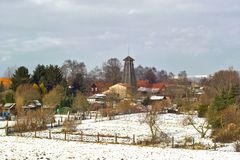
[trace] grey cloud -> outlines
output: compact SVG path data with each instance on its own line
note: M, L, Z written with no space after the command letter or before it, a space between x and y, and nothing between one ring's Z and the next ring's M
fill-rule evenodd
M239 49L240 21L239 22L240 8L240 4L239 0L158 0L85 0L0 0L0 73L3 73L4 68L13 64L25 64L30 67L34 67L37 63L46 63L61 64L64 59L71 58L78 59L85 62L90 69L96 65L100 65L109 58L114 57L122 58L127 55L127 49L129 44L131 54L136 60L136 64L149 65L175 72L179 71L181 67L186 70L190 70L191 74L203 74L211 72L218 67L233 66L240 67L235 58L238 54ZM204 61L208 69L194 65ZM215 62L215 56L218 56L221 62ZM229 60L225 62L224 60L227 55Z

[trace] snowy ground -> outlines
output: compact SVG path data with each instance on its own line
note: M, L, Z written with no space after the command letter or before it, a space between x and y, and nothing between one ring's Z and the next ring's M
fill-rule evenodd
M232 144L225 145L225 147L217 148L217 151L209 150L200 150L171 149L171 147L163 148L155 147L157 148L147 147L143 147L131 145L107 144L87 143L72 141L55 140L60 138L64 140L64 134L52 134L52 139L27 138L14 136L13 137L9 136L9 137L4 136L5 129L0 129L0 159L67 159L112 160L130 159L151 160L155 160L159 159L164 160L202 160L200 159L209 160L228 160L240 160L240 153L235 152ZM98 118L95 123L95 119L84 120L82 123L77 126L78 131L82 131L89 134L109 134L113 135L115 134L132 137L133 133L136 136L136 140L143 140L149 136L149 129L147 125L141 122L144 117L144 114L132 114L130 115L124 115L118 116L113 120L107 120L107 118ZM175 139L175 143L181 143L185 137L194 137L196 143L198 142L211 147L213 144L210 138L202 139L197 131L195 131L191 125L184 126L182 122L186 115L164 114L159 117L158 123L160 129ZM38 137L48 137L49 131L38 132ZM199 126L204 120L195 116L194 119ZM33 137L34 133L25 133L25 136ZM51 130L54 132L59 131L63 128L56 128ZM79 141L79 137L69 136L68 139L73 139L77 138ZM59 114L57 120L61 117ZM3 121L0 124L4 126ZM206 135L209 136L211 131ZM63 117L62 119L67 117Z
M110 134L127 135L131 137L134 133L139 141L149 137L150 133L150 129L149 128L146 124L142 122L145 116L145 114L131 114L129 115L116 116L115 120L107 121L100 121L96 123L92 122L83 122L83 124L78 125L77 129L85 132L92 133L96 133L98 132L102 134ZM191 125L185 126L182 123L186 115L167 114L163 114L159 116L158 125L160 129L166 133L171 137L175 137L176 141L180 141L184 139L186 137L191 137L195 138L195 140L199 141L200 139L200 135L196 130L195 131ZM197 124L201 124L203 122L203 118L197 118L195 115L194 120L195 120ZM210 135L211 131L209 131L207 135L208 136Z
M99 134L110 135L127 136L131 139L123 139L119 138L117 142L122 143L132 144L133 140L132 138L134 134L136 139L135 142L137 142L149 138L150 134L149 127L145 124L140 122L144 119L145 114L141 113L142 114L133 114L116 116L114 120L107 120L107 118L90 119L82 121L82 124L77 125L78 134L81 130L85 134L90 134L95 135ZM160 129L169 135L169 137L174 137L174 145L183 145L185 141L184 138L189 137L194 138L195 143L200 143L204 145L206 149L214 149L214 144L209 137L211 132L211 130L208 131L206 138L201 138L199 133L190 125L183 125L183 121L187 115L179 114L181 115L171 114L163 114L159 116L158 124ZM55 133L59 132L63 129L61 127L53 129L52 130L51 138L56 139L64 139L65 137L64 133ZM228 151L234 151L233 144L216 144L217 150ZM37 132L37 137L45 137L45 138L49 137L49 131ZM91 137L83 136L83 141L97 142L97 137ZM67 135L67 139L74 140L80 140L82 136L78 135ZM194 115L193 118L197 125L200 125L205 120ZM114 136L113 138L100 138L101 142L115 142ZM30 137L34 137L35 133L24 133L24 136ZM61 115L56 115L57 121L60 119ZM192 145L191 141L187 143L189 146ZM62 120L68 117L66 116L62 116ZM170 143L168 147L172 147Z
M47 160L56 160L54 159L63 160L73 159L82 160L133 160L137 159L142 160L202 160L200 159L209 160L240 160L240 153L234 152L224 152L216 151L196 150L172 149L153 148L151 147L144 147L125 145L101 144L91 143L71 142L55 140L41 139L26 138L18 137L10 137L0 136L0 159L11 160L35 160L40 159Z

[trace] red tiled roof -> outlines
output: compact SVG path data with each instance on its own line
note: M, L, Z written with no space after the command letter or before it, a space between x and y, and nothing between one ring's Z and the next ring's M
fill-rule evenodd
M166 84L160 83L155 83L151 84L144 80L138 80L137 83L138 89L139 87L150 88L156 88L160 90L164 90L166 86L164 85Z
M9 88L11 84L12 83L10 78L0 78L0 83L3 83L4 87Z

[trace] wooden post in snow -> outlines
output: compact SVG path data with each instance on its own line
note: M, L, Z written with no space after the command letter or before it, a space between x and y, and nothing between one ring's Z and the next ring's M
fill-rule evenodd
M135 144L135 134L133 134L133 144Z
M118 138L116 133L115 136L115 143L117 143L117 138Z
M49 139L51 139L51 130L49 130Z
M97 141L99 144L100 138L100 136L98 132L97 137Z
M81 131L81 141L83 141L83 131Z
M192 145L194 150L195 146L195 141L193 137L192 142L193 144Z
M174 148L174 137L172 137L172 148Z

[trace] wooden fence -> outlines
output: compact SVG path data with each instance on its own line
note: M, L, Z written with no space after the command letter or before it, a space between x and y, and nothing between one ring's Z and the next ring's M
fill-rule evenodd
M79 132L53 132L50 130L47 131L49 132L43 131L28 132L22 133L13 133L8 135L25 137L40 138L54 139L58 140L73 141L87 142L96 143L104 143L123 144L136 144L136 140L135 135L129 136L124 136L117 134L113 135L107 134L99 134L101 133L94 134L84 133L83 131Z
M75 141L93 143L99 143L118 144L135 145L137 144L144 145L143 143L139 143L134 133L132 136L124 136L117 134L113 135L109 134L102 134L98 133L92 134L82 132L84 131L76 132L54 132L50 130L46 131L40 131L30 132L18 133L12 132L8 135L13 136L27 137L36 138L41 138L58 140L71 141ZM173 136L170 143L166 145L172 148L178 148L199 149L203 149L203 148L199 148L199 143L195 142L195 138L191 138L187 143L177 143L177 141ZM214 144L215 145L208 148L204 148L205 149L216 150L217 146L215 142Z

